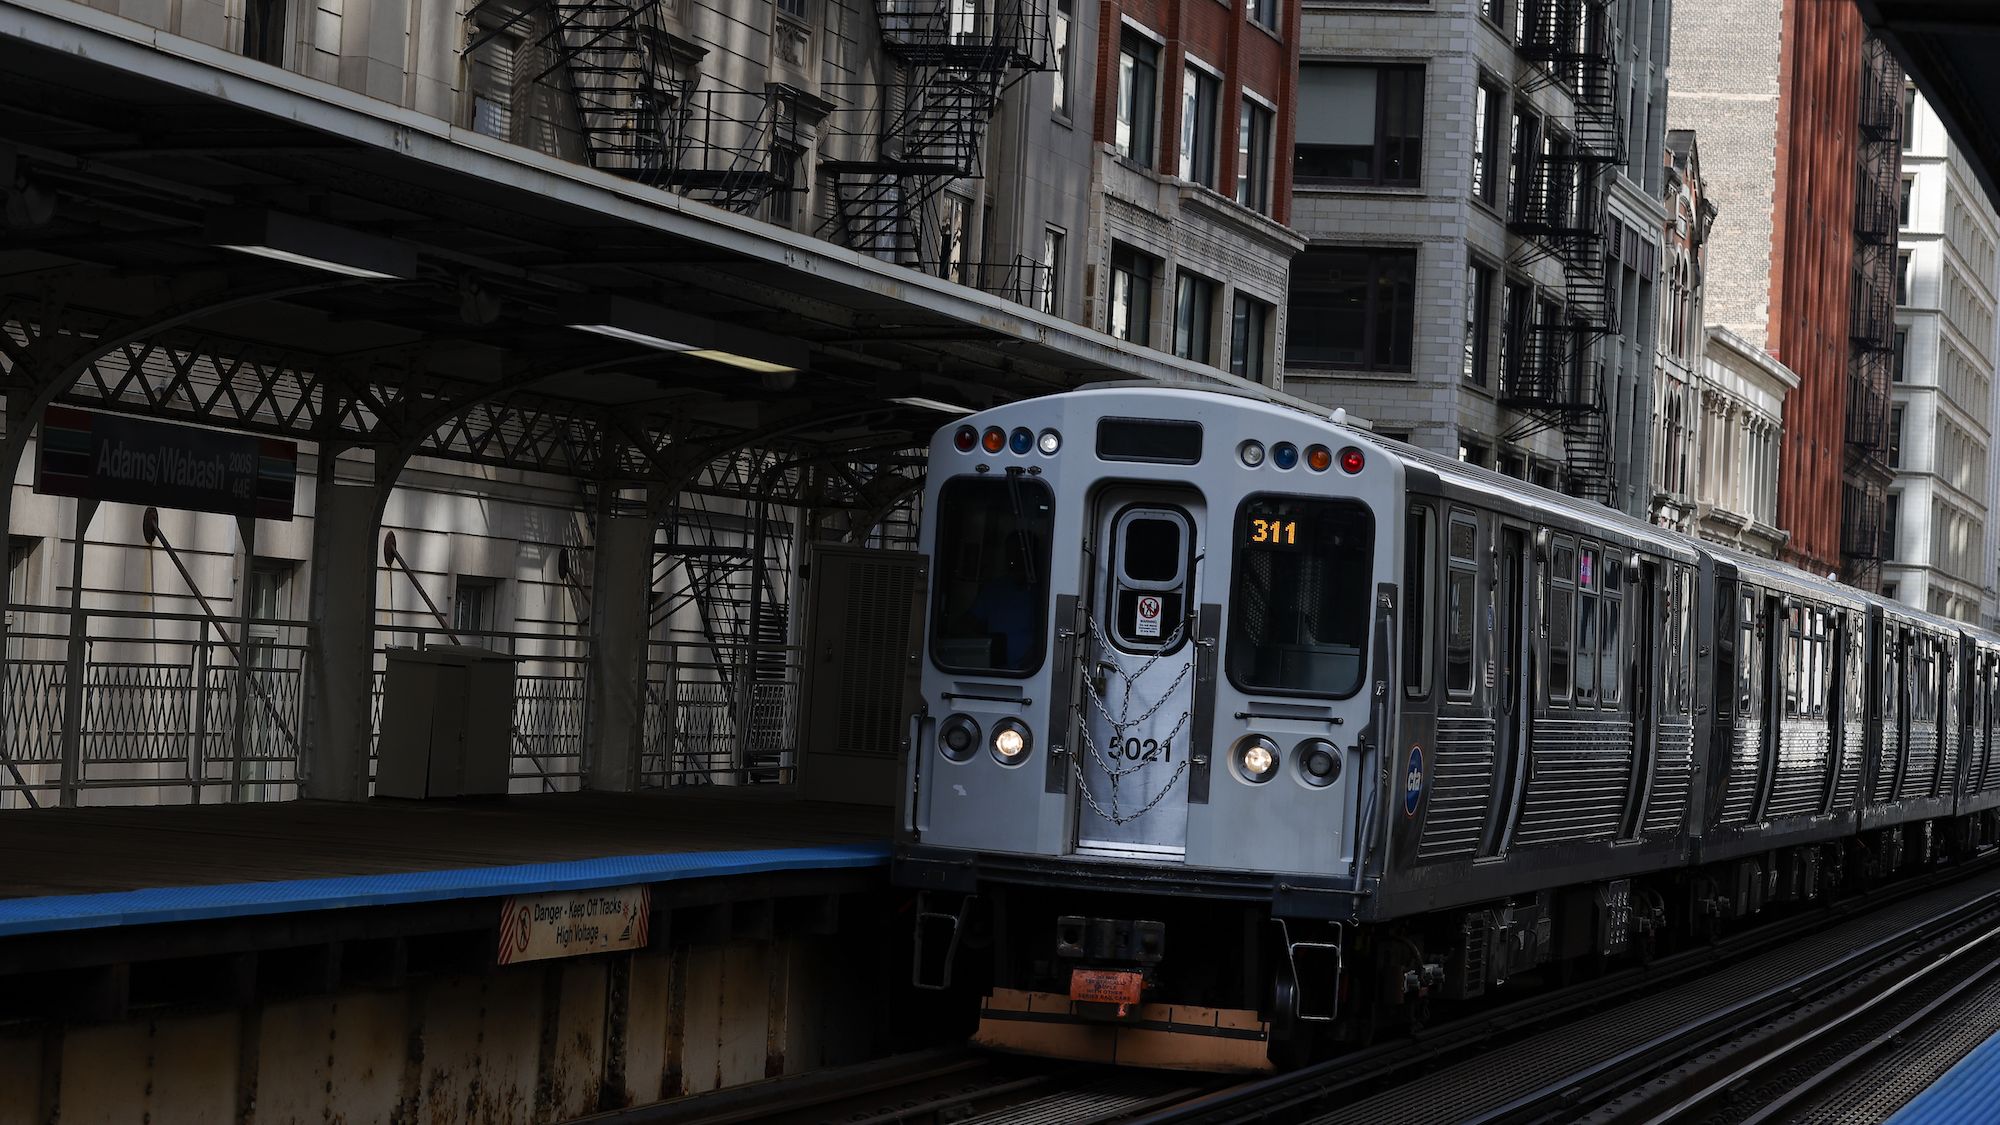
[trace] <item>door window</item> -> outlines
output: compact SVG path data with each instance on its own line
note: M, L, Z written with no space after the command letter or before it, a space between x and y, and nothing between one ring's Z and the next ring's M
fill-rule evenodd
M1114 520L1111 592L1113 639L1119 648L1138 653L1177 648L1184 641L1188 607L1187 587L1191 568L1191 528L1187 516L1174 508L1127 508Z

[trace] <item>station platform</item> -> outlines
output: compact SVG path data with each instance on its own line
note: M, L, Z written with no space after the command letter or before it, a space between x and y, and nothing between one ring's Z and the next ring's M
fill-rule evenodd
M293 802L260 804L20 811L0 815L0 937L124 926L437 902L783 872L880 867L887 865L892 817L889 809L807 802L783 796L747 795L570 793L454 801Z

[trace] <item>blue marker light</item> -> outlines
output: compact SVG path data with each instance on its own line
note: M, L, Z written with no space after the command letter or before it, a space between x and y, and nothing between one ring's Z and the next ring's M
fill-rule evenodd
M1035 439L1033 433L1025 428L1017 428L1010 434L1010 445L1013 452L1018 455L1027 454L1034 446Z
M1297 447L1290 443L1280 443L1273 447L1271 452L1273 464L1279 469L1286 470L1294 468L1298 464L1299 455Z

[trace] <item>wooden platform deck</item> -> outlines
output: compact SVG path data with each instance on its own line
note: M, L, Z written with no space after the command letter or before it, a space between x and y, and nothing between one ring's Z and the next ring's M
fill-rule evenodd
M886 861L894 814L886 808L809 803L780 795L614 794L574 793L440 802L372 801L361 805L310 801L247 805L29 810L0 813L0 901L57 896L111 897L123 892L230 885L407 886L413 873L466 872L468 885L494 893L530 893L539 879L554 887L594 864L610 877L643 878L649 866L626 859L639 856L675 877L700 877L705 857L716 857L715 875L773 856L796 869L824 856L831 866Z

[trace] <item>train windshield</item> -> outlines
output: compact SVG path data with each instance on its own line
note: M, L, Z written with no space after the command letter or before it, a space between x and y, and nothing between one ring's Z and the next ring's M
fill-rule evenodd
M938 501L932 636L933 658L941 668L960 672L1026 675L1039 667L1043 658L1050 588L1049 565L1053 518L1051 490L1041 481L1011 476L953 479L943 484Z
M1244 502L1236 523L1236 558L1227 667L1232 682L1247 690L1346 697L1358 690L1363 673L1369 619L1374 530L1372 513L1360 503L1257 495Z

